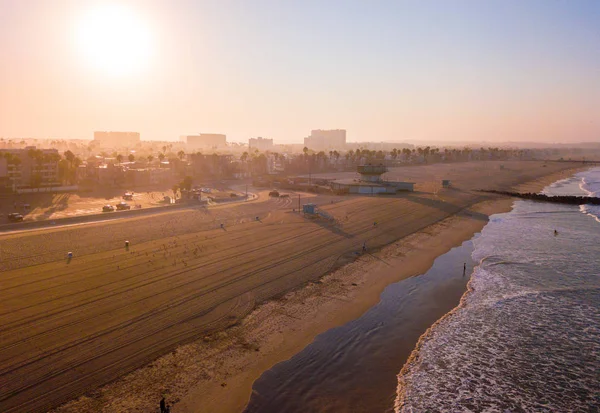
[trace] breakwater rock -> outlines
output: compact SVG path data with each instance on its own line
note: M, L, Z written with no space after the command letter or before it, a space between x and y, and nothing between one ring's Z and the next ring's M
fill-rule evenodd
M479 192L489 193L537 201L565 204L578 205L589 204L596 205L600 205L600 198L583 196L552 196L536 193L523 193L507 191L487 190L480 190Z

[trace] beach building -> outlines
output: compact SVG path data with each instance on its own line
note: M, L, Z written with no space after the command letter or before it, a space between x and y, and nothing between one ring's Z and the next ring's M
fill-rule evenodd
M359 177L354 179L345 179L332 181L330 184L333 191L337 193L369 194L390 193L395 193L399 191L414 191L414 183L410 182L394 181L387 181L382 179L382 175L388 171L387 167L383 165L369 165L358 166L357 170Z

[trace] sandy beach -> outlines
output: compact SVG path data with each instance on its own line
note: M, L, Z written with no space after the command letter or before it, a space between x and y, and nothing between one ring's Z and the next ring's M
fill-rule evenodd
M562 177L571 175L576 164L531 162L503 162L504 168L493 162L399 168L390 172L417 182L417 192L396 197L314 197L314 201L338 220L338 226L306 219L291 211L294 204L273 200L199 211L183 211L74 228L61 228L2 236L2 337L0 341L0 372L3 383L0 399L5 411L44 411L78 396L82 396L54 410L58 412L103 411L154 411L162 393L176 412L241 412L249 398L253 381L264 371L301 350L320 333L358 317L378 301L380 292L390 283L425 272L435 258L469 238L486 224L488 215L510 209L512 201L481 195L472 189L517 189L532 192ZM454 181L452 189L440 189L438 183L442 178ZM73 262L66 263L63 255L77 245ZM123 247L125 239L132 241L129 251ZM368 253L359 252L366 241Z

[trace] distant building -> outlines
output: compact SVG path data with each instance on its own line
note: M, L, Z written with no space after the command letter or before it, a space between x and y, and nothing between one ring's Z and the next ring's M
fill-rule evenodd
M191 166L192 176L199 178L216 178L221 179L233 176L234 170L233 155L219 155L215 154L209 155L198 154L192 154L188 156Z
M312 130L310 136L304 139L304 146L316 151L332 149L344 149L346 144L346 130L342 129L337 129L335 130Z
M137 169L128 169L124 171L124 182L127 187L136 188L148 186L153 186L159 184L165 184L170 183L173 179L173 172L168 168L141 168Z
M110 148L125 147L132 147L140 143L140 132L127 132L105 131L94 131L94 141L98 143L100 147Z
M6 187L15 190L23 188L39 188L59 186L61 184L58 175L58 163L61 158L56 149L38 149L34 146L29 146L23 149L4 149L0 150L0 156L5 159L0 163L0 181Z
M200 134L198 135L190 135L186 136L186 143L188 149L214 149L223 148L227 146L226 139L226 135L222 134Z
M76 181L80 186L93 188L97 186L113 187L117 187L121 186L124 180L124 168L120 165L116 165L111 162L107 163L99 160L85 162L78 167L76 171Z
M249 148L252 149L256 149L264 151L273 149L273 139L264 139L261 137L257 137L259 138L253 138L249 139Z

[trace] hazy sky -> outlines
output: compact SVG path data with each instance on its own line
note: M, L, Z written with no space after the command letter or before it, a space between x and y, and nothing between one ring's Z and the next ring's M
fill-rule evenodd
M226 133L229 140L242 141L258 136L274 138L276 143L299 142L314 129L346 128L349 141L455 140L600 141L600 1L558 0L387 1L297 0L169 0L110 1L65 0L0 0L0 137L92 138L93 130L118 130L139 131L143 139L175 140L181 135L201 132Z

